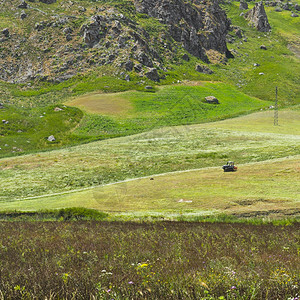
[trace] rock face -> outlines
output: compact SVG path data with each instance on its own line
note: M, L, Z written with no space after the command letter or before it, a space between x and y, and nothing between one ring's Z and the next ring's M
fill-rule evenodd
M252 25L259 31L263 32L267 32L271 30L271 27L268 21L267 15L265 11L264 6L262 2L258 2L260 3L255 3L255 6L245 14L245 18L249 20L251 24Z
M226 16L225 12L223 11L215 0L210 1L208 5L205 6L202 1L198 0L187 1L179 0L168 1L166 0L134 0L134 2L137 12L149 15L151 17L157 18L162 23L168 25L170 34L174 39L176 41L182 43L183 47L191 54L198 57L204 61L208 62L208 58L206 54L206 50L212 49L224 54L228 52L225 39L230 23Z
M29 29L25 31L19 30L18 25L0 29L0 80L13 83L25 83L29 81L42 81L61 82L69 79L79 73L84 74L91 71L95 68L110 65L115 75L124 80L128 72L135 72L141 77L147 77L154 81L159 81L167 70L170 64L176 63L180 64L190 60L195 56L208 63L225 62L230 55L226 45L226 35L230 26L230 22L216 0L132 0L121 6L110 5L110 1L97 1L97 5L90 3L96 1L85 1L86 9L81 6L79 1L61 1L61 14L56 14L50 5L58 0L15 0L12 11L16 11L15 16L22 19L22 26ZM0 11L7 11L6 1L0 0ZM212 73L208 68L200 65L197 70L204 73ZM137 20L154 17L156 20L149 19L149 27ZM16 8L21 3L22 9ZM30 4L25 10L26 2Z

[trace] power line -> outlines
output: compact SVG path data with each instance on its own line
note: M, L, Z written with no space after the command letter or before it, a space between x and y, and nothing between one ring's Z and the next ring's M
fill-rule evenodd
M278 89L276 85L276 94L275 103L274 118L274 126L278 126Z

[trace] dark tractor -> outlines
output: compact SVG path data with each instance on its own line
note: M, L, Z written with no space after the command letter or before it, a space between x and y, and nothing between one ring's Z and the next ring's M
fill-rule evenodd
M233 172L237 171L237 167L235 165L234 167L234 162L230 161L228 161L227 164L223 165L222 167L225 173L226 172Z

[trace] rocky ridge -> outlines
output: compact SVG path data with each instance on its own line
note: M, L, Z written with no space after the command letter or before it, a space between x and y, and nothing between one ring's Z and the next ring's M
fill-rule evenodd
M23 83L34 80L43 80L60 82L70 78L79 73L84 73L101 66L110 66L115 69L117 74L124 74L124 79L128 72L134 72L141 76L147 76L150 80L158 81L168 67L169 62L180 59L184 61L189 60L189 56L195 56L209 64L211 53L217 53L224 61L228 52L226 44L226 34L229 29L230 23L225 13L215 0L207 1L195 0L191 1L177 0L172 1L160 0L136 0L128 3L128 7L96 3L97 6L92 2L83 7L81 1L32 0L28 2L23 1L9 0L0 2L0 10L5 11L6 20L13 20L4 28L0 28L0 80L11 82Z

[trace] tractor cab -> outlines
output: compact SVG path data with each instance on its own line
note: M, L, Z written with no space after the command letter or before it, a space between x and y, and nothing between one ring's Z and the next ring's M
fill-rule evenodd
M225 173L226 172L233 172L237 171L237 167L235 166L233 161L229 161L224 165L222 167Z

